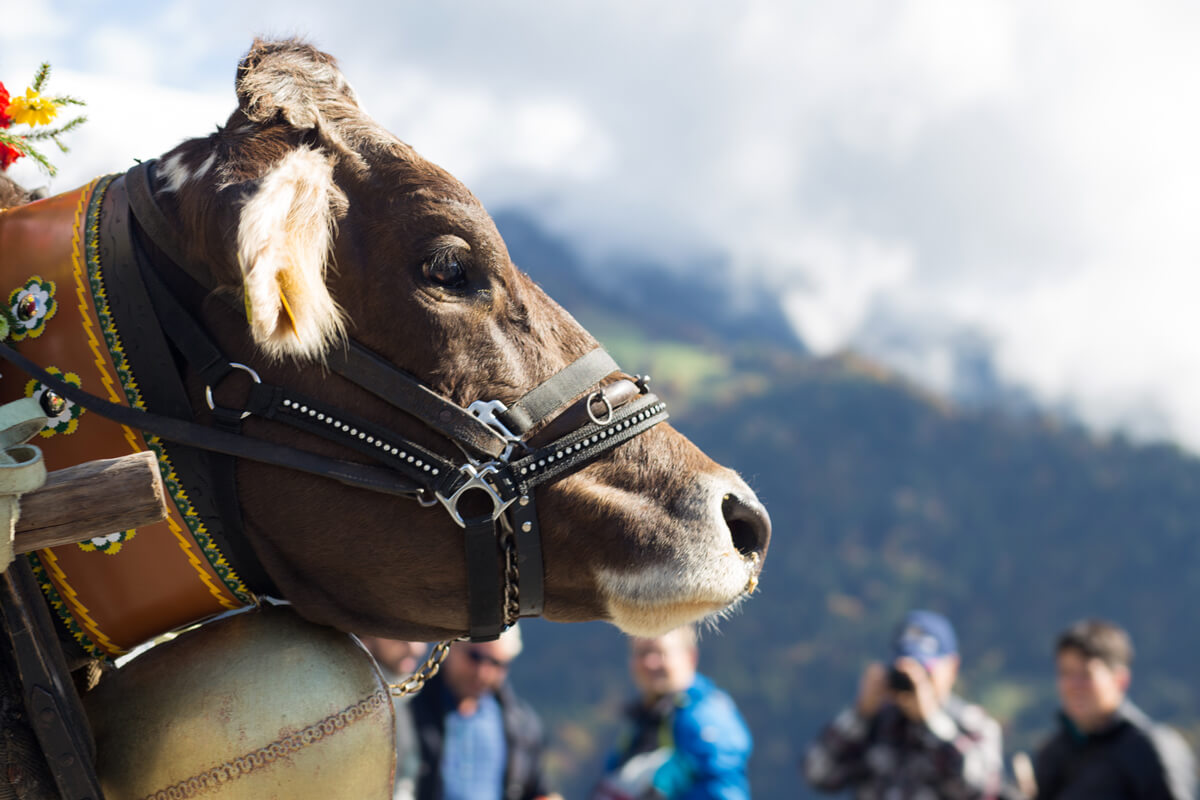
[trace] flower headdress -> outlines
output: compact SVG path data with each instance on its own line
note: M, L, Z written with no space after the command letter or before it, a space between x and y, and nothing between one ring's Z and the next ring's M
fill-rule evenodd
M16 160L27 155L35 161L51 176L56 175L56 169L46 157L35 146L34 142L52 140L64 154L69 151L60 136L84 123L87 117L79 116L55 128L33 131L36 126L49 126L63 105L86 105L83 101L65 95L47 96L42 94L50 72L50 66L48 62L40 66L31 85L26 89L24 95L10 96L4 84L0 82L0 171L5 170ZM23 133L14 132L11 127L15 124L28 126L32 131Z

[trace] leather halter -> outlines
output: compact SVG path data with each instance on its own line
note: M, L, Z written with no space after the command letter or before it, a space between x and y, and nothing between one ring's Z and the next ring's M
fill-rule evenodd
M464 409L352 339L327 354L329 368L436 431L463 452L463 459L447 459L386 427L285 387L263 383L251 367L230 362L158 274L158 268L130 230L131 258L137 266L126 270L140 277L161 331L207 385L214 425L203 425L175 415L161 415L112 404L61 380L1 343L0 355L70 400L104 417L177 443L229 456L282 466L375 491L442 505L465 533L470 640L493 640L520 616L540 616L544 601L542 550L534 488L575 471L668 417L663 403L647 389L647 379L605 381L620 369L603 349L594 349L543 382L508 407L496 400L478 401ZM184 259L172 226L153 197L153 160L132 168L124 177L130 209L139 231L165 254L167 261L208 293L215 289L209 269ZM242 435L240 420L251 415L282 423L331 440L377 463L371 464L341 460ZM245 371L254 379L242 410L212 406L211 389L235 371ZM463 497L480 492L492 503L490 511L470 515L460 505ZM529 432L540 429L549 443L532 447ZM238 513L234 517L230 538L244 538ZM517 569L505 569L504 562L515 548ZM241 558L255 560L249 547L241 546ZM257 562L250 569L266 575ZM519 571L520 588L512 578Z

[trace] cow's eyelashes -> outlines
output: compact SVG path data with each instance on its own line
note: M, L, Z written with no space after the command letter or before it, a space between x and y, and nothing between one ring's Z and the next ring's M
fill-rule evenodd
M424 263L423 270L426 279L439 286L452 289L461 288L467 283L467 271L462 259L451 253L437 253Z

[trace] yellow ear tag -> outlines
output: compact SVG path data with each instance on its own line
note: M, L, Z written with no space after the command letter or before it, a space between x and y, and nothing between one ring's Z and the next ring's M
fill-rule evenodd
M294 315L283 290L280 287L279 294L282 306L287 316L293 333L299 341L299 335Z

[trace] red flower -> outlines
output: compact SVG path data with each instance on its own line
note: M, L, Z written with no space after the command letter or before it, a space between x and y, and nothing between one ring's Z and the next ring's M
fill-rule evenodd
M2 82L0 82L0 128L8 128L12 123L12 119L4 113L10 102L10 97L9 93Z
M14 162L25 155L21 150L1 142L0 143L0 170L5 170Z

